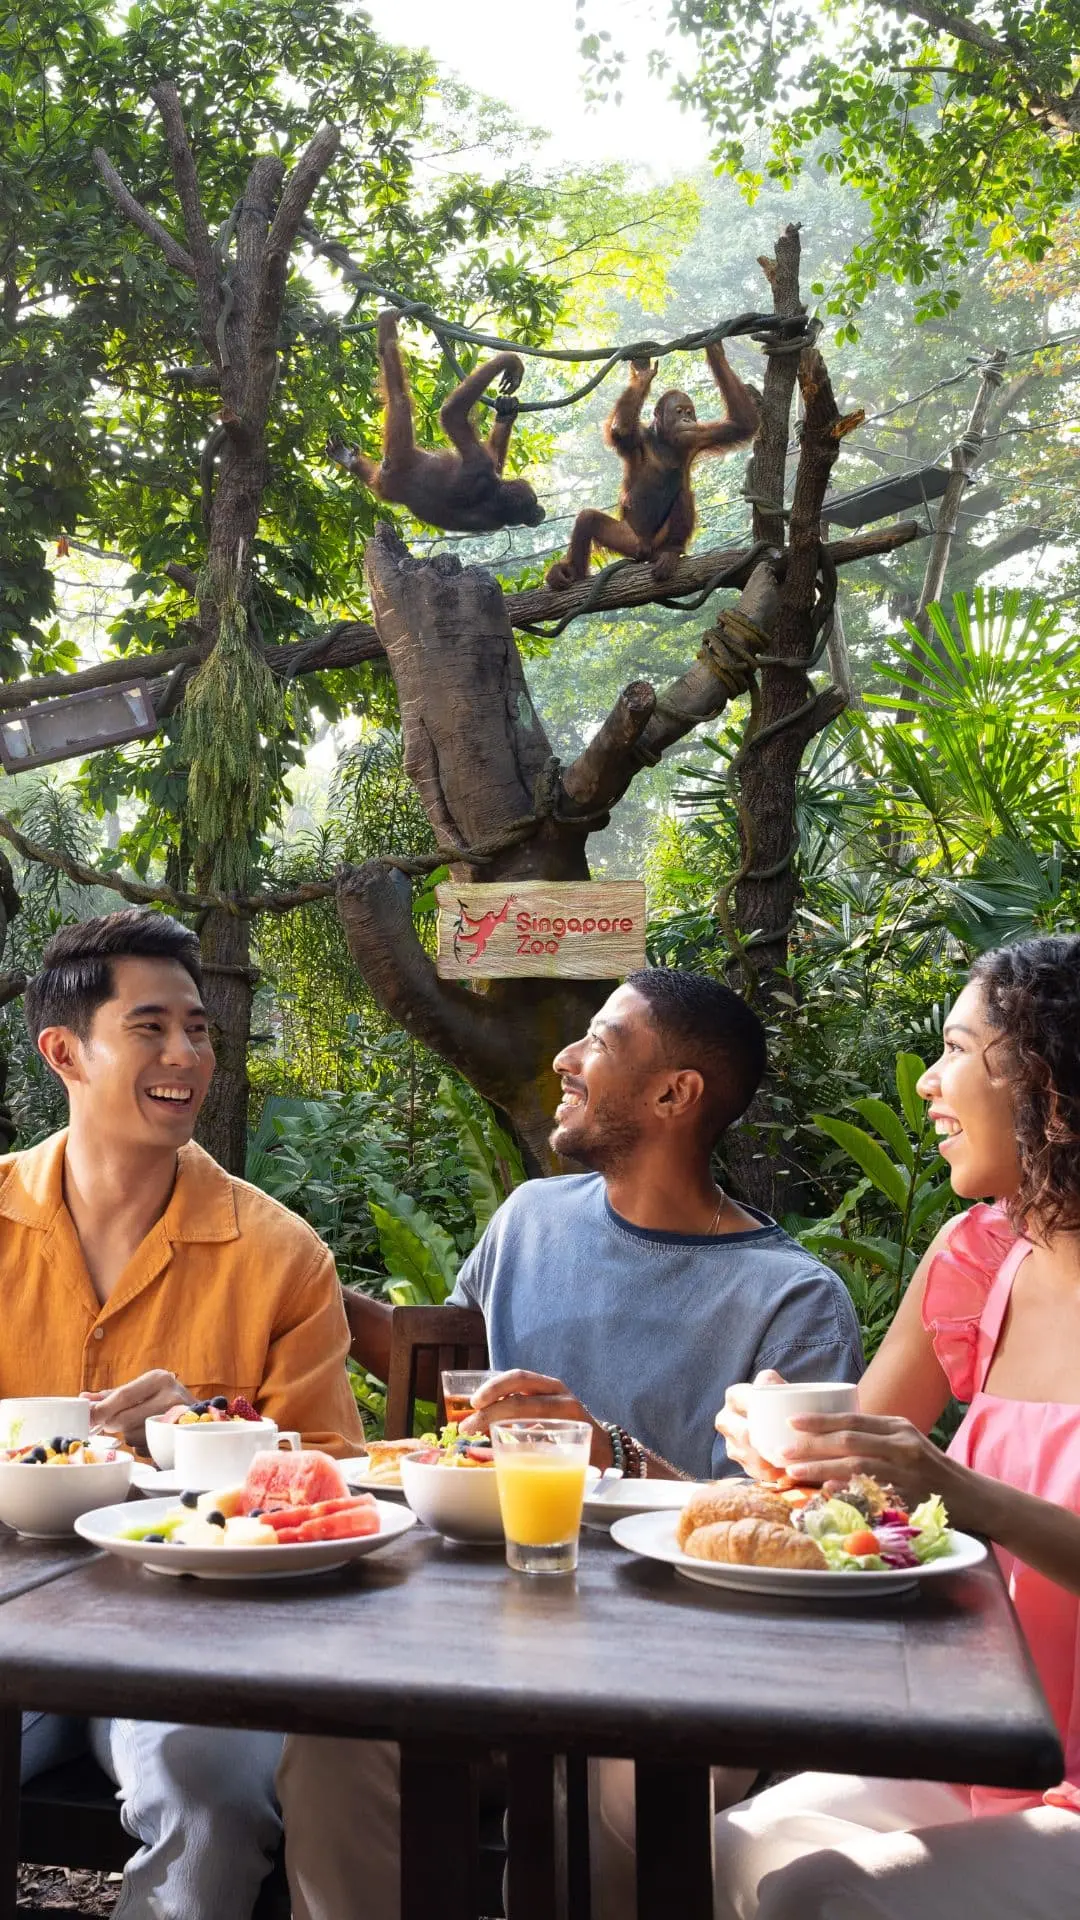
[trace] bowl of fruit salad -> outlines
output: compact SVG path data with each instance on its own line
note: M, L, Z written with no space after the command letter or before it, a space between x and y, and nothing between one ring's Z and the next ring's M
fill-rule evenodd
M150 1416L145 1423L147 1450L157 1466L166 1471L172 1471L175 1465L175 1433L178 1425L230 1422L259 1422L263 1418L245 1397L220 1395L208 1400L178 1405L161 1414Z
M487 1435L459 1436L455 1425L448 1426L425 1450L405 1455L401 1461L401 1481L407 1504L423 1523L451 1540L471 1544L498 1544L504 1537L491 1443Z
M0 1451L0 1522L19 1533L33 1538L52 1538L72 1533L77 1518L101 1505L125 1500L134 1463L132 1454L100 1440L95 1442L59 1435L48 1442Z

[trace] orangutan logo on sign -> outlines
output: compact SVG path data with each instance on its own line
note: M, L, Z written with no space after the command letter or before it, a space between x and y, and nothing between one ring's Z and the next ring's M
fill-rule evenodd
M458 916L455 922L453 947L455 959L461 960L461 948L466 947L472 948L465 958L465 964L474 966L483 954L496 927L506 921L515 896L508 896L498 911L489 910L477 919L469 914L459 898L458 905Z

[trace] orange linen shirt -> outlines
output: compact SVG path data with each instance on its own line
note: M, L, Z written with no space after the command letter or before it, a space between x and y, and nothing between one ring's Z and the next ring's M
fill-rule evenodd
M284 1429L298 1429L307 1443L344 1456L355 1453L364 1433L345 1367L349 1335L332 1253L307 1224L263 1192L229 1175L194 1142L180 1149L176 1184L164 1214L139 1245L104 1306L98 1302L62 1190L66 1129L28 1150L0 1158L0 1396L63 1395L116 1387L153 1368L170 1370L197 1398L241 1394Z

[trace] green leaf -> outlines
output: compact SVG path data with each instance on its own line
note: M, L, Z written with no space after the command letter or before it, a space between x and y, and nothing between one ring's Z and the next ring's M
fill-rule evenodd
M884 1140L910 1172L914 1166L914 1152L910 1140L898 1115L884 1102L872 1096L854 1100L852 1104L862 1117L879 1132Z
M862 1129L850 1123L826 1115L814 1114L815 1124L850 1156L884 1196L898 1211L903 1212L907 1202L908 1183L904 1176L888 1157L881 1145Z
M925 1073L927 1066L917 1054L901 1051L896 1058L896 1086L902 1109L909 1126L917 1135L921 1135L926 1125L926 1105L916 1091L917 1082Z
M367 1202L378 1233L380 1249L390 1280L386 1290L395 1304L442 1304L454 1285L460 1258L451 1236L406 1194L376 1177L369 1178L369 1189L378 1197Z

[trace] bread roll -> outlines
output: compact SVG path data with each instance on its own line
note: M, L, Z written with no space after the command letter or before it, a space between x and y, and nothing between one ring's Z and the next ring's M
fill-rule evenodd
M689 1536L695 1529L719 1522L726 1522L749 1517L773 1521L779 1525L791 1525L790 1511L780 1495L751 1481L721 1480L695 1493L679 1516L676 1533L678 1545L684 1547Z
M745 1517L733 1521L712 1523L695 1529L687 1540L684 1550L688 1555L704 1560L734 1564L823 1570L827 1563L817 1543L788 1524L779 1525L768 1519Z

